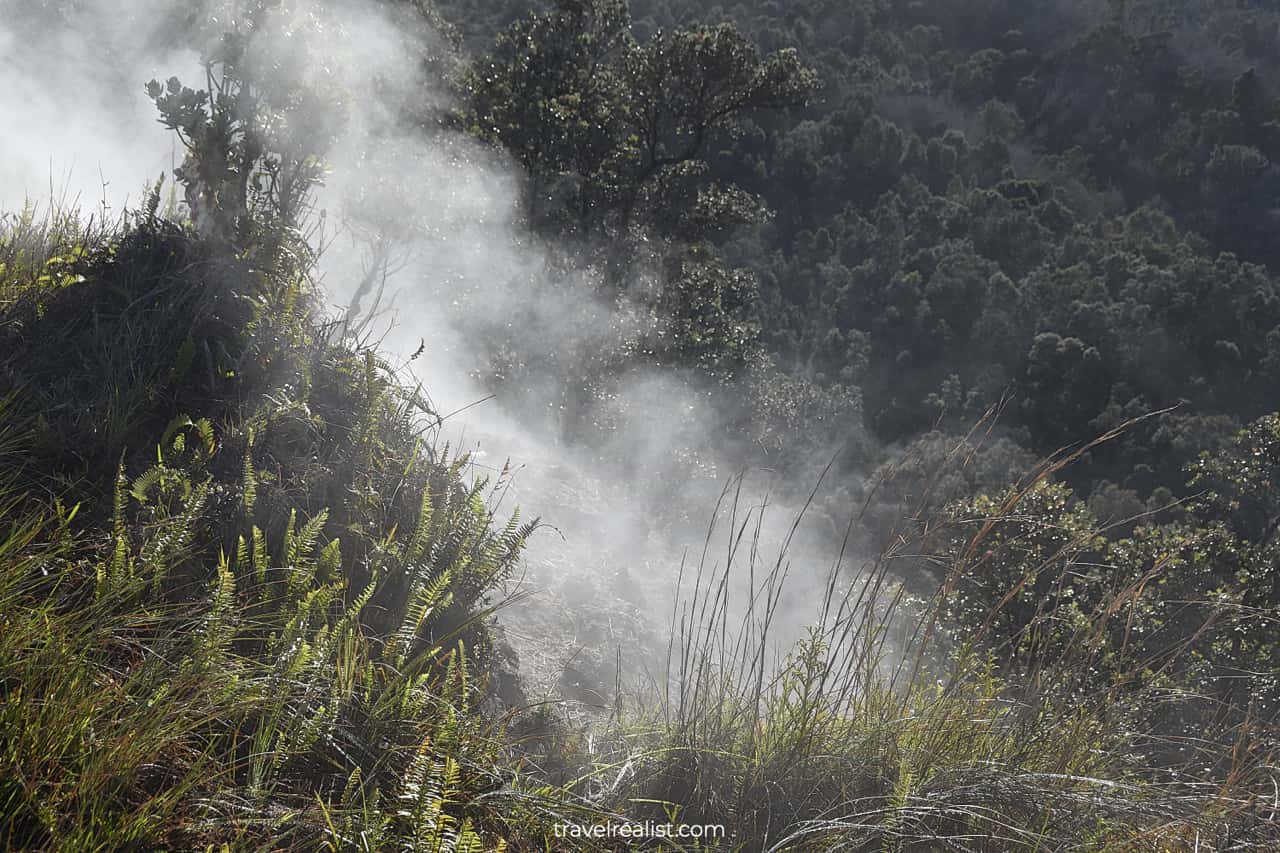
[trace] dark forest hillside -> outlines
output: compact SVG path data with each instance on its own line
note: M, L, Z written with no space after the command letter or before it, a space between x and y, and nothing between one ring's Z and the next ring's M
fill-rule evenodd
M726 21L763 51L790 50L817 74L818 88L783 111L746 109L703 139L697 157L701 189L733 187L764 203L768 221L701 234L729 267L749 272L755 282L750 311L760 347L790 376L826 399L861 400L866 424L882 442L906 441L938 425L959 430L1008 391L1015 397L1002 422L1022 447L1042 454L1138 415L1177 406L1177 412L1134 433L1071 475L1086 494L1110 481L1145 500L1156 487L1180 488L1183 465L1268 409L1277 396L1278 297L1274 275L1280 173L1274 163L1280 131L1275 88L1278 12L1208 3L852 3L741 3L731 7L639 2L629 12L637 40ZM558 181L560 205L597 205L583 196L601 176L565 157L592 142L569 134L557 138L554 161L546 160L527 118L503 139L532 171L531 180ZM491 39L528 31L521 10L508 4L453 9L442 4L475 54L484 57ZM525 66L523 84L566 99L597 81L534 79ZM558 233L582 233L607 221L577 222L542 214ZM563 131L587 115L560 112L535 119ZM513 75L520 49L507 47L490 58ZM731 211L745 218L748 199L736 197Z

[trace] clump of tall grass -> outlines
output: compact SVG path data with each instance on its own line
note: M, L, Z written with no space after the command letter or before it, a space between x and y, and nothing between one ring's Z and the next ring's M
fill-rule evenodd
M484 712L494 647L485 623L497 585L514 565L535 525L498 517L499 482L468 481L467 460L433 443L434 416L419 389L405 386L374 352L336 334L317 310L308 279L271 275L217 251L185 226L158 217L154 203L74 259L75 281L56 281L5 268L17 297L0 311L0 331L9 345L0 359L0 501L9 530L0 543L0 842L5 848L239 848L480 850L543 842L553 815L572 806L511 772L503 719ZM52 226L32 236L24 256L40 257L39 240L66 236Z
M1158 678L1109 680L1106 673L1125 670L1113 649L1106 670L1088 652L1095 637L1116 622L1123 633L1133 588L1120 584L1065 633L1066 654L1042 654L1032 671L1005 666L1000 644L984 640L982 624L994 625L1018 595L1015 583L991 604L976 627L953 619L956 586L996 548L997 530L1050 487L1051 477L1089 448L1046 461L983 518L931 518L902 533L855 574L840 554L815 605L813 626L797 643L781 638L781 600L791 570L787 539L773 560L763 558L758 509L733 507L724 553L706 549L673 616L673 639L665 683L630 710L620 703L610 735L590 757L594 767L578 781L581 788L613 808L656 821L725 825L729 834L716 850L1165 850L1272 849L1280 840L1274 791L1274 760L1239 741L1216 747L1229 760L1212 775L1151 763L1149 746L1162 733L1134 728L1146 717L1133 709L1169 704L1171 684ZM935 524L969 531L949 552L930 557L943 568L936 595L911 594L899 571L922 562L920 549L938 538ZM749 582L747 606L735 600L735 575Z
M96 544L74 530L69 512L46 523L28 516L16 519L0 551L0 692L0 759L6 767L0 793L0 836L8 848L114 849L135 844L189 848L215 842L309 849L383 849L394 840L428 850L478 849L498 843L527 808L497 767L502 751L501 729L474 712L484 686L474 681L467 644L453 637L430 637L434 607L453 589L440 579L422 588L399 608L397 630L381 638L365 626L374 585L347 601L336 545L317 541L318 524L307 524L270 549L259 536L236 557L223 556L204 589L175 604L154 594L173 558L174 543L189 537L186 512L152 525L143 541Z
M21 299L44 293L81 281L74 267L84 256L103 244L111 233L116 231L120 223L104 208L89 216L82 216L78 208L59 199L42 206L30 201L20 210L0 213L0 311L10 312Z

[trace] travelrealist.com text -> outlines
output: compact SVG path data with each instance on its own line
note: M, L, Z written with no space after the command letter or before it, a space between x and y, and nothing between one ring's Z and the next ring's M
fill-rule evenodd
M578 838L601 839L626 838L637 839L652 838L715 839L722 839L726 837L726 831L724 825L708 824L678 824L645 821L641 822L606 823L587 825L571 823L558 823L554 829L557 838Z

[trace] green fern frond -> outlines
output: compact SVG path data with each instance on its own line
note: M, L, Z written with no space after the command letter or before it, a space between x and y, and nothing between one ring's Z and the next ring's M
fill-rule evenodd
M254 526L251 531L252 541L252 564L255 577L259 584L264 584L271 561L270 555L268 551L264 534L258 527Z
M433 518L433 504L429 486L424 488L415 530L405 555L406 562L410 564L416 563L421 559L429 539L431 526Z
M208 418L201 418L194 423L197 434L201 440L204 451L206 457L212 457L216 451L216 443L213 426Z
M118 467L113 494L113 531L116 538L120 539L125 537L127 532L127 520L126 516L127 500L129 486L125 471L123 460Z
M236 586L234 574L223 555L219 562L217 576L211 598L211 606L203 621L202 630L198 633L190 660L199 671L206 671L226 653L235 630L233 620L235 609Z
M435 613L448 607L453 601L452 582L453 568L449 567L432 580L417 584L409 591L409 601L405 609L404 618L388 646L388 659L396 665L403 664L421 636L429 620Z
M244 456L242 476L242 491L241 495L243 511L247 517L252 513L257 495L257 483L256 474L253 464L252 453L253 433L250 429Z
M328 509L322 509L304 525L297 535L288 544L285 549L287 565L294 565L305 556L310 555L315 548L321 532L328 518ZM292 530L293 519L291 515L290 530Z
M337 577L341 569L341 545L340 540L335 538L329 541L321 551L317 559L315 574L316 579L323 583Z

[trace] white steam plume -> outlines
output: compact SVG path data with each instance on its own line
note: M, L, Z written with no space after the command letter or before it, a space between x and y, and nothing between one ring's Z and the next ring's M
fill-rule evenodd
M341 112L343 130L326 156L333 168L314 201L337 236L322 258L322 278L334 303L345 306L367 271L370 241L388 233L394 274L386 284L395 307L375 333L392 360L412 367L446 420L445 438L479 453L480 464L498 468L507 457L519 467L514 494L526 514L539 514L559 533L543 532L530 551L528 582L536 594L501 616L535 681L549 682L563 669L563 693L583 699L613 685L610 665L619 651L633 673L657 662L683 553L696 563L707 518L735 461L714 450L722 417L704 389L673 373L638 369L592 415L610 423L608 446L588 451L564 440L561 402L577 393L551 370L530 386L475 406L489 391L472 377L483 359L482 329L506 326L521 359L569 364L605 353L627 362L638 331L652 320L598 300L589 272L568 272L522 224L522 178L514 163L461 134L404 125L404 114L449 108L446 90L426 69L446 52L444 42L423 26L412 27L376 2L284 3L251 47L268 67L305 37L311 61L299 67L277 61L276 74L296 73ZM141 88L147 79L175 74L192 88L204 85L192 44L173 41L191 15L231 21L233 9L213 4L195 14L177 0L79 3L36 45L9 54L11 84L0 99L2 200L10 209L43 186L50 156L56 170L75 166L72 188L93 199L98 167L110 178L111 204L119 205L169 164L175 142L159 126ZM813 618L834 554L802 533L793 544L789 594L776 627L780 639L794 638ZM795 509L772 508L759 532L768 549L786 539ZM749 480L747 503L761 501L770 476L761 473ZM23 39L14 24L0 26L2 44L13 46ZM19 120L28 101L41 104L25 122ZM682 527L673 506L699 524ZM746 601L745 578L732 596ZM723 553L724 528L717 533L716 553ZM657 273L638 278L661 287Z

